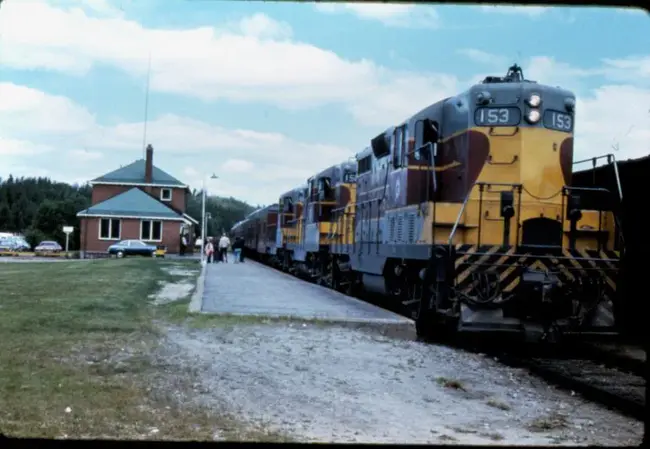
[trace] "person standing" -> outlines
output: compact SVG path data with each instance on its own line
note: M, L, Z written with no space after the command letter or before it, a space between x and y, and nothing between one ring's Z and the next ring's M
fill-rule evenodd
M232 246L234 255L234 259L235 263L239 263L243 261L241 255L243 247L243 242L241 238L242 237L236 237L234 242Z
M207 263L212 263L213 261L214 250L214 246L211 240L209 238L205 247L205 251L207 258Z
M231 244L230 240L225 233L224 233L220 239L218 245L220 258L222 262L227 263L227 251Z
M181 234L180 255L183 256L185 255L187 248L188 241L185 234Z

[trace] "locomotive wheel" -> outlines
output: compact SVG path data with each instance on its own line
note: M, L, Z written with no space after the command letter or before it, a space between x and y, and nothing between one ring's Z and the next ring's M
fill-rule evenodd
M453 321L439 313L437 308L440 286L437 282L432 285L424 286L422 295L416 315L415 320L416 330L417 336L425 340L434 341L440 341L448 339L453 334Z
M340 289L340 275L337 268L337 261L332 257L330 260L330 287L335 290L339 291Z

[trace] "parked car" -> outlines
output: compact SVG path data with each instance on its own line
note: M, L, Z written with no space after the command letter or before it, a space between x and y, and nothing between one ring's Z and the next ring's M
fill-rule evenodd
M16 251L30 251L31 247L27 241L22 237L18 236L15 236L10 238L10 239L13 243Z
M56 253L61 251L64 249L57 242L53 241L41 241L37 247L33 250L37 253Z
M15 244L12 240L11 238L5 237L4 238L0 238L0 252L12 252L16 251Z
M127 256L142 256L155 257L160 254L161 250L164 256L164 250L159 249L156 245L148 244L140 240L124 240L109 246L108 251L109 255L114 255L119 258Z

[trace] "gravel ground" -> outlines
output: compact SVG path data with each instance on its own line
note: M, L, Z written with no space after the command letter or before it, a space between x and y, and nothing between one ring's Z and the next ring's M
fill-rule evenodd
M266 428L302 442L499 444L522 445L639 445L644 435L643 423L620 415L553 387L522 370L507 367L487 357L442 346L420 343L405 336L395 337L389 325L359 328L311 323L250 322L246 324L217 326L209 329L194 329L182 326L163 325L164 335L155 351L150 353L159 368L158 375L151 379L152 387L162 393L173 392L180 405L186 407L205 407L211 410L236 415L238 420ZM183 298L187 291L187 280L165 285L153 301L160 303ZM171 274L183 276L192 273L179 271Z
M504 366L489 358L448 348L386 336L370 330L297 323L267 323L205 329L165 326L166 334L154 356L161 368L161 376L153 382L156 388L173 391L179 373L192 372L194 389L177 391L177 398L187 406L197 406L234 413L241 419L285 434L298 441L377 443L428 443L546 445L551 444L637 445L641 443L644 431L642 422L627 418L559 390L522 371Z

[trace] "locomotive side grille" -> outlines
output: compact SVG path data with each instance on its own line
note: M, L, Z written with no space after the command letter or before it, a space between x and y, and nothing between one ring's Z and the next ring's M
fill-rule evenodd
M410 244L414 243L415 231L415 215L413 214L409 214L408 219L408 242L406 242Z
M403 215L399 215L397 225L397 240L396 238L397 243L402 243L403 241L403 223L404 219Z
M389 222L389 241L392 242L395 240L396 236L395 234L396 230L396 220L395 216L391 216Z

